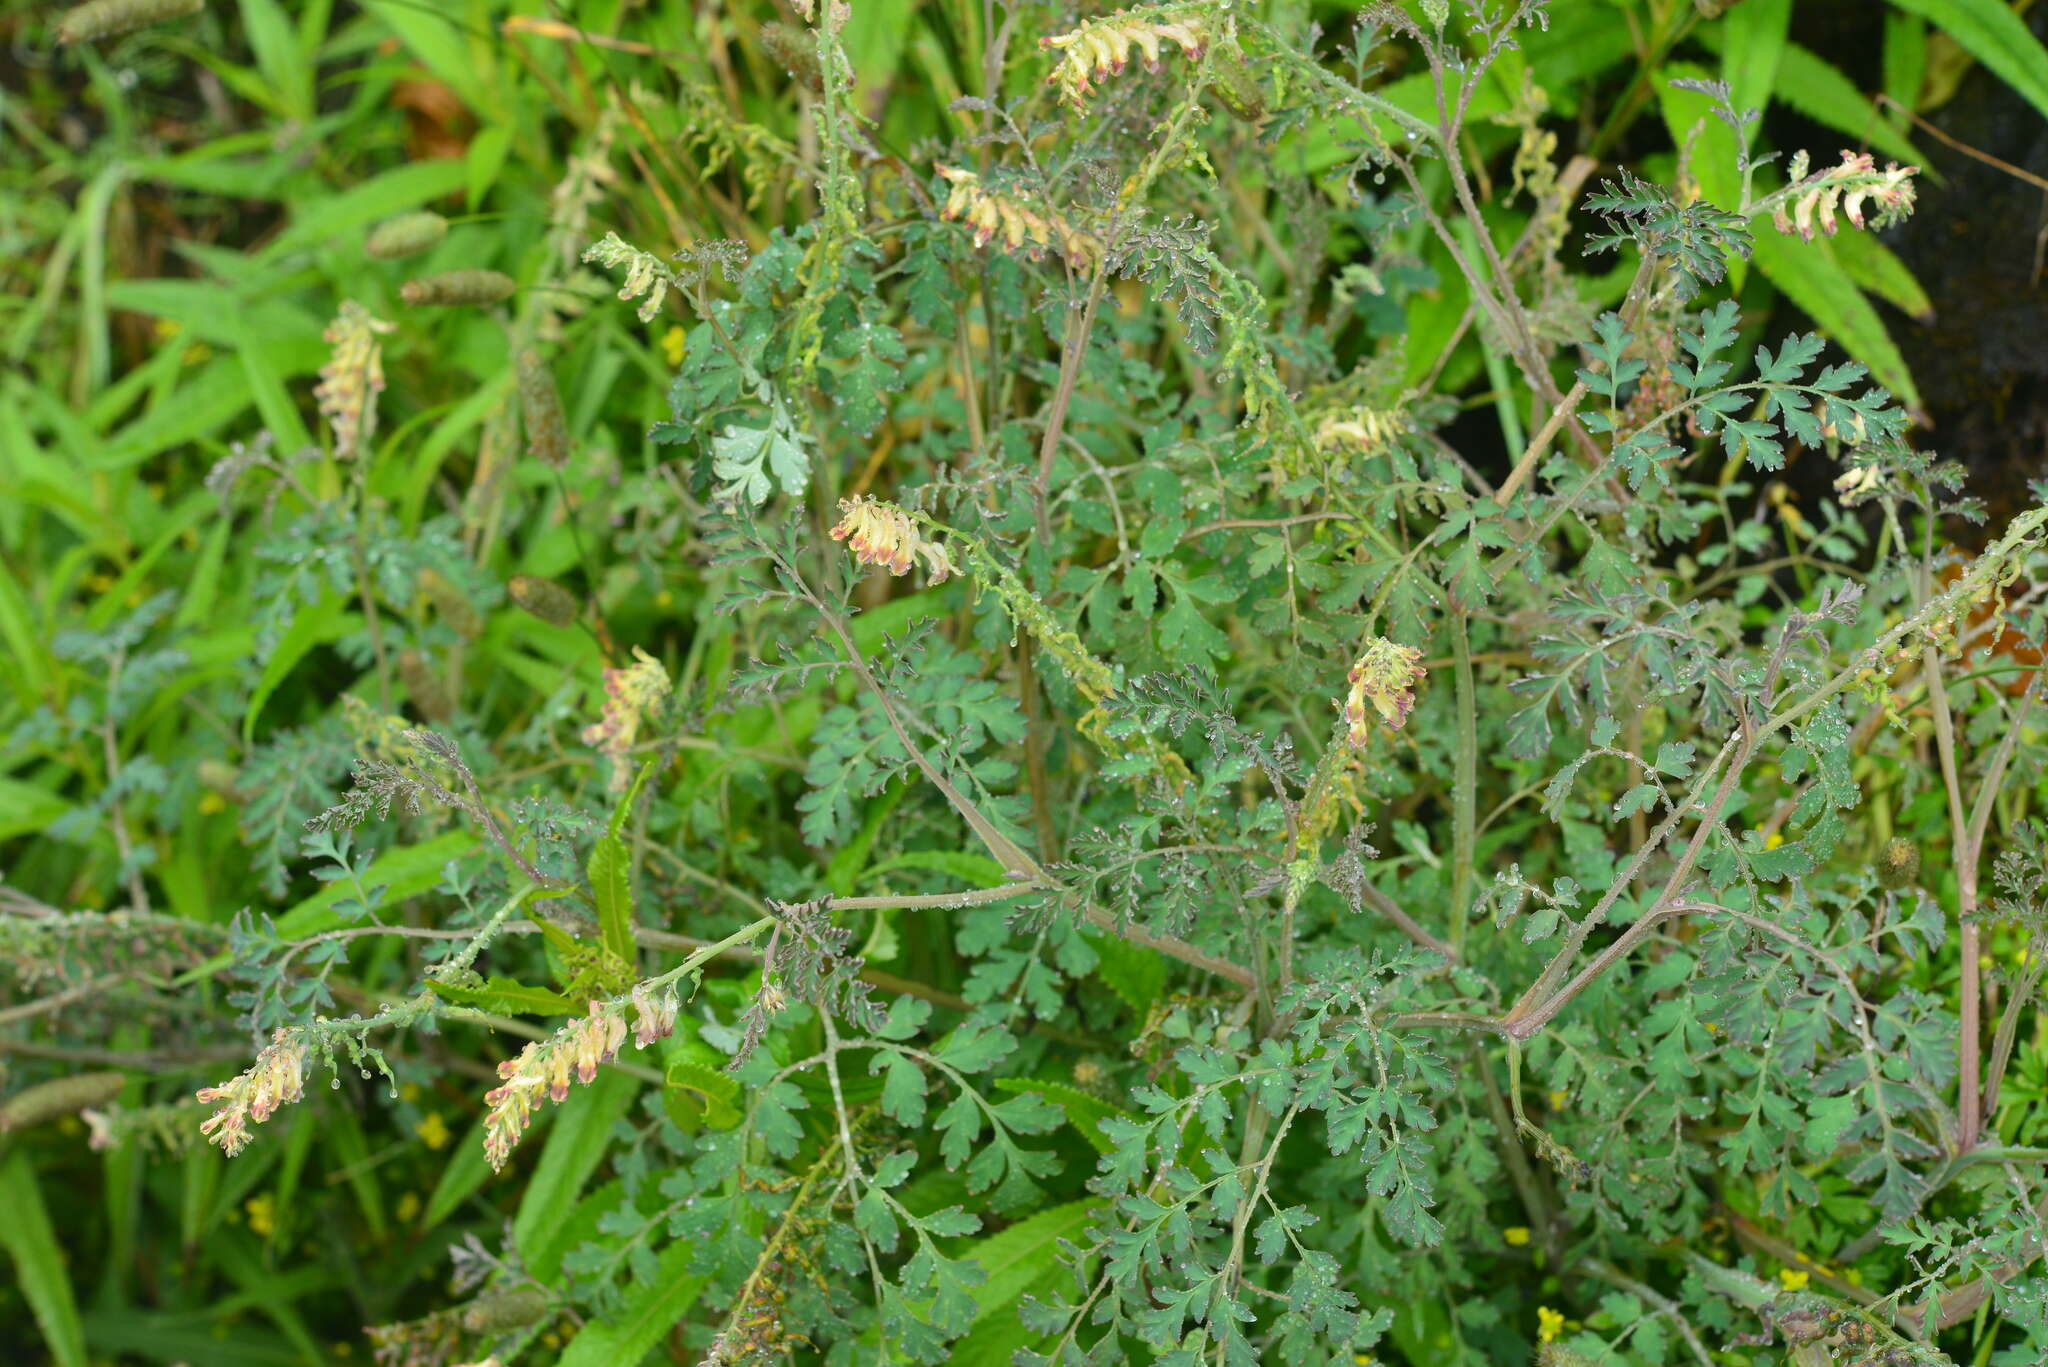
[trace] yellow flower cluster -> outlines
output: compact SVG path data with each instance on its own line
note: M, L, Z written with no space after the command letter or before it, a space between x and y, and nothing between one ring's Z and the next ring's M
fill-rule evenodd
M222 1084L197 1091L196 1101L220 1104L220 1109L202 1125L200 1131L232 1157L249 1141L248 1124L265 1122L279 1105L302 1100L302 1071L305 1050L288 1029L280 1027L249 1070Z
M1391 729L1400 729L1416 701L1413 689L1427 674L1421 664L1422 652L1417 648L1399 645L1382 637L1369 638L1365 650L1349 672L1350 691L1342 711L1350 725L1350 739L1355 746L1364 744L1370 733L1368 707Z
M320 370L320 382L313 391L319 411L328 420L334 439L334 456L341 461L355 458L372 437L376 424L376 400L385 383L378 336L392 332L396 325L376 318L354 300L347 300L322 335L333 349L329 363Z
M1774 210L1773 225L1782 233L1795 232L1809 242L1814 237L1816 219L1821 233L1835 234L1837 207L1857 228L1865 227L1864 208L1867 201L1877 209L1872 225L1880 230L1907 216L1914 206L1915 188L1912 179L1918 168L1888 163L1884 172L1878 172L1870 154L1842 152L1842 163L1813 178L1794 198L1793 210L1788 214L1782 203ZM1805 176L1806 158L1803 152L1796 155L1789 170L1795 185Z
M1068 33L1041 38L1040 45L1061 54L1046 83L1056 85L1063 100L1076 107L1083 107L1093 84L1100 83L1124 71L1134 50L1148 71L1158 72L1162 50L1175 45L1190 59L1201 57L1209 38L1201 16L1172 7L1135 12L1121 11L1104 18L1088 21Z
M829 532L833 539L846 542L858 562L887 568L892 575L902 576L921 560L926 567L929 584L940 584L957 572L944 547L923 534L911 517L899 507L864 495L838 503L842 518Z
M625 759L633 746L645 714L659 704L671 691L671 681L660 663L637 646L632 650L636 661L627 667L603 670L606 698L602 719L583 730L582 738L615 761L610 786L615 791L624 791L631 779Z
M935 169L952 187L941 217L966 223L974 229L974 243L979 248L1000 237L1007 249L1034 255L1051 248L1073 267L1089 266L1101 257L1100 240L1062 220L1032 208L1011 197L985 187L974 172L939 164Z
M589 1002L588 1014L545 1039L527 1044L518 1055L498 1064L502 1084L486 1094L485 1154L494 1170L502 1169L527 1126L543 1092L557 1104L567 1098L571 1076L586 1085L593 1081L599 1066L615 1057L627 1036L626 1009L629 1001L635 1012L634 1033L636 1047L644 1049L655 1040L672 1034L680 1003L672 987L657 997L643 984L635 988L628 998Z

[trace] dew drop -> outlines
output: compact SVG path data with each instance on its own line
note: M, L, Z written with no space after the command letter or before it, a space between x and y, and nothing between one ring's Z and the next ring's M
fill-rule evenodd
M334 1090L338 1090L340 1085L338 1076L330 1079L330 1089Z

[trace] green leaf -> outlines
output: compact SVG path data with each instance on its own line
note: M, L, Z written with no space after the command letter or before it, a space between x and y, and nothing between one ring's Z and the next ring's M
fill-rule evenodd
M428 979L429 986L439 998L452 1004L500 1014L530 1014L547 1016L576 1014L581 1009L576 1001L546 988L525 984L509 977L493 976L482 987L469 987Z
M1762 111L1773 88L1781 59L1786 51L1792 7L1791 0L1750 0L1727 11L1722 27L1722 78L1730 88L1730 101L1739 113L1751 110ZM1746 130L1747 140L1753 143L1759 123L1751 123Z
M635 911L631 887L631 858L623 839L614 834L606 834L595 841L588 865L588 878L593 891L600 927L601 942L607 951L626 965L637 963Z
M2000 77L2044 116L2048 116L2048 53L2023 22L2003 0L1893 0L1899 8L1927 19Z
M640 1362L696 1302L704 1281L686 1274L696 1250L689 1240L678 1240L662 1251L651 1278L634 1285L617 1311L594 1319L575 1336L559 1360L558 1367L629 1367Z
M314 648L360 629L362 622L360 615L343 611L344 600L337 594L328 594L318 604L301 607L276 647L251 693L242 724L243 742L248 743L253 739L255 726L268 700L291 672Z
M1806 243L1765 228L1754 239L1752 259L1767 278L1849 354L1867 366L1873 379L1891 390L1911 409L1922 408L1922 400L1905 362L1871 304L1836 261L1831 240L1823 236Z
M664 1103L672 1120L689 1133L705 1126L715 1130L727 1130L738 1124L743 1115L735 1104L740 1094L739 1084L727 1073L687 1060L677 1060L668 1064L665 1074Z
M809 479L809 461L798 437L779 422L764 428L729 425L711 440L714 476L725 482L724 495L743 495L748 502L758 507L770 498L776 482L792 497L801 497Z
M424 1233L444 1221L490 1178L491 1172L483 1144L486 1122L481 1116L475 1125L451 1147L449 1161L427 1202L418 1231Z
M19 1292L28 1305L56 1367L86 1367L85 1343L72 1290L35 1174L26 1155L17 1151L0 1166L0 1238L14 1262Z
M1921 322L1933 315L1933 305L1923 288L1904 263L1872 234L1865 232L1844 232L1831 239L1836 260L1853 283L1867 293L1877 295Z
M1068 1122L1100 1153L1111 1153L1117 1144L1104 1127L1104 1121L1114 1118L1132 1119L1128 1112L1101 1098L1065 1083L1033 1078L1002 1078L995 1081L996 1090L1015 1095L1035 1093L1060 1106Z
M545 1281L556 1275L564 1249L551 1246L551 1236L562 1227L582 1188L605 1155L612 1126L625 1115L640 1087L638 1080L613 1068L601 1068L589 1086L575 1086L560 1107L537 1167L512 1222L514 1242L534 1276Z

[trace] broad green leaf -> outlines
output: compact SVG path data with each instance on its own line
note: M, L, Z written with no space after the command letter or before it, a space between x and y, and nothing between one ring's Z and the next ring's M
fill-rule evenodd
M740 1094L739 1084L726 1072L686 1059L668 1063L665 1073L664 1101L671 1119L690 1133L706 1125L715 1130L729 1129L740 1122L741 1113L735 1104Z
M35 1173L25 1153L15 1152L0 1167L0 1244L5 1246L15 1266L18 1290L33 1316L52 1361L59 1367L86 1367L84 1338L72 1289Z
M598 838L593 847L587 870L597 909L602 944L608 952L628 966L637 962L637 945L635 929L635 913L631 888L631 858L623 838L609 833Z
M589 1322L570 1343L559 1360L558 1367L628 1367L639 1362L694 1305L704 1282L686 1274L695 1250L689 1240L677 1240L663 1250L651 1279L633 1285L619 1309Z
M1860 289L1884 299L1916 319L1924 321L1933 315L1933 303L1905 264L1873 235L1867 232L1843 231L1831 239L1836 262Z
M448 1162L426 1204L419 1227L421 1233L431 1230L452 1215L468 1197L490 1180L491 1172L483 1143L486 1121L480 1117L474 1126L450 1146ZM535 1124L543 1123L537 1114Z
M2004 0L1893 0L1897 7L1927 19L2007 83L2043 115L2048 117L2048 52Z
M557 1273L562 1250L543 1250L543 1243L573 1209L582 1187L605 1156L612 1126L625 1115L640 1088L639 1080L615 1068L601 1067L590 1084L572 1086L568 1097L556 1108L558 1114L513 1221L513 1238L533 1275L545 1281ZM552 1261L543 1258L544 1251L553 1253Z
M316 604L301 606L289 627L279 641L250 695L242 723L242 736L245 744L253 739L256 725L268 700L305 656L318 646L338 639L359 629L363 621L359 615L344 610L345 600L331 592Z
M510 977L493 976L481 987L462 986L429 979L429 986L439 998L452 1004L499 1014L531 1014L547 1016L577 1014L580 1009L578 1003L549 989L522 983Z
M1727 11L1722 27L1722 79L1729 85L1731 102L1738 113L1754 110L1761 114L1771 94L1781 59L1786 49L1792 8L1791 0L1750 0ZM1761 119L1745 128L1746 139L1753 144Z
M1099 1152L1110 1153L1115 1147L1115 1142L1103 1127L1103 1121L1112 1118L1130 1119L1129 1113L1105 1100L1065 1083L1032 1078L1004 1078L995 1080L997 1090L1014 1095L1036 1093L1061 1106L1069 1123Z

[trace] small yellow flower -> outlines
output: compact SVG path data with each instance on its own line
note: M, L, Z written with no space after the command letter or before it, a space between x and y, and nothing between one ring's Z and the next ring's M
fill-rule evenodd
M672 367L680 366L686 353L686 334L680 326L676 325L669 328L661 339L661 345L668 364Z
M1558 1338L1563 1331L1565 1320L1562 1314L1547 1306L1540 1306L1538 1310L1538 1340L1545 1343L1551 1342Z
M416 1102L422 1093L417 1083L405 1083L400 1090L400 1098L407 1103Z
M1785 844L1783 834L1774 831L1765 839L1765 849L1773 850Z
M451 1134L440 1113L436 1111L430 1113L415 1126L415 1133L432 1150L438 1151L449 1143Z
M408 1191L401 1196L395 1208L396 1217L401 1224L409 1224L417 1217L421 1209L421 1202L417 1193Z
M1779 1280L1786 1291L1798 1291L1803 1289L1807 1286L1810 1274L1803 1270L1780 1269Z
M1842 1273L1843 1279L1853 1286L1861 1286L1863 1281L1860 1271L1854 1268L1849 1268Z
M275 1200L272 1194L267 1192L247 1200L244 1205L251 1232L266 1238L275 1231Z
M1567 1091L1561 1089L1549 1091L1548 1098L1551 1110L1560 1110L1564 1108L1569 1098Z
M1530 1242L1531 1232L1529 1228L1516 1226L1506 1228L1502 1231L1505 1242L1510 1246L1520 1247L1525 1246Z
M213 815L225 809L226 802L223 796L217 792L209 791L201 796L198 803L198 809L202 815Z

